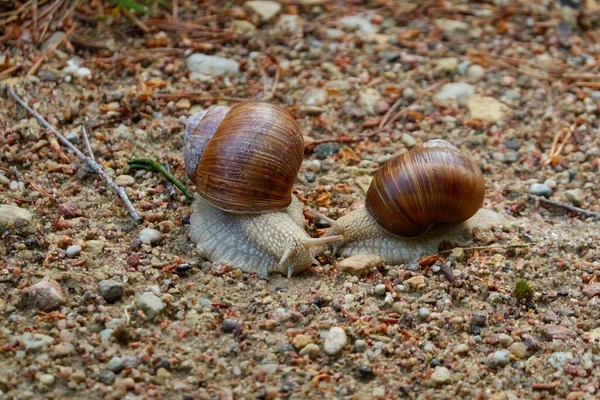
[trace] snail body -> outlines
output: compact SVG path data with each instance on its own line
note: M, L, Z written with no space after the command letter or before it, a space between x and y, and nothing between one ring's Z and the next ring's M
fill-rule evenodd
M342 239L333 243L334 251L343 256L373 254L392 264L410 263L422 255L436 252L443 242L463 243L470 241L473 228L488 229L501 221L500 215L488 210L480 210L485 194L485 184L482 174L477 165L449 143L442 140L432 140L390 160L377 171L368 190L364 206L333 222L326 236L343 235Z
M312 239L304 229L306 223L299 200L291 192L303 159L304 146L301 132L293 117L284 109L264 102L248 101L230 107L214 106L189 118L184 133L184 161L187 174L194 184L198 193L194 202L190 223L190 236L200 254L213 262L223 262L247 272L257 273L259 277L266 278L270 272L278 272L288 276L306 270L314 263L315 246L335 240L330 238Z

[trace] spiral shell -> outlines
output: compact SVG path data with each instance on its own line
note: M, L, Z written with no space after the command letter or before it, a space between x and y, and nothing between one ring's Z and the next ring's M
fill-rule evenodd
M454 146L443 140L432 140L390 160L377 171L367 192L366 207L378 224L389 232L402 237L413 237L422 234L435 224L444 223L458 223L466 220L475 214L482 205L485 193L485 183L481 171L477 165Z
M199 194L219 209L235 213L263 213L284 209L291 203L292 189L303 160L304 145L301 131L291 114L278 106L258 101L249 101L234 105L229 110L217 109L209 109L205 116L191 116L185 134L185 161L187 174L193 182Z

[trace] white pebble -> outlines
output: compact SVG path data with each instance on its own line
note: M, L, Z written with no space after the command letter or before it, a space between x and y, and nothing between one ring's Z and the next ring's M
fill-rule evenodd
M81 252L82 248L80 245L71 245L73 246L69 246L66 250L66 253L67 257L71 258L76 256Z
M140 232L139 237L139 239L143 242L141 243L150 244L155 244L159 242L162 238L162 235L158 230L150 228L145 228Z
M379 296L381 296L385 295L387 290L385 285L383 284L377 284L375 288L375 294Z

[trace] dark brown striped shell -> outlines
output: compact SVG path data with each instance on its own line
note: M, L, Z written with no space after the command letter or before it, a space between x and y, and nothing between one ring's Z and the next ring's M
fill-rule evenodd
M478 166L454 146L443 140L432 140L390 160L377 171L367 193L366 206L369 211L382 227L391 233L403 237L413 237L422 234L432 225L443 223L457 223L467 220L481 208L485 193L485 184L482 173Z
M257 101L249 101L234 105L223 117L219 125L209 117L206 121L215 132L203 148L205 138L196 139L195 151L192 151L194 135L186 131L186 170L189 162L191 167L188 171L188 175L195 185L198 193L215 206L225 211L237 213L263 213L284 209L291 203L292 189L303 160L304 144L300 129L292 115L285 109L271 104ZM190 131L198 132L204 135L205 131L202 126L204 118L200 119ZM208 111L205 117L222 113Z

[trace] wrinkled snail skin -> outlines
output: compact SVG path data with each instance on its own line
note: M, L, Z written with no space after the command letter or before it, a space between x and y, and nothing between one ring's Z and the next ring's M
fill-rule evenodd
M213 262L223 262L246 272L257 273L260 278L267 278L270 272L277 272L289 277L305 270L315 263L316 246L336 240L331 238L311 238L305 231L306 222L301 203L292 193L292 187L302 163L304 147L302 134L293 117L285 110L277 106L257 101L248 101L229 107L213 107L189 118L184 133L185 165L188 176L194 184L198 193L193 204L193 210L190 220L190 239L194 242L200 255Z
M368 190L365 205L335 221L326 236L344 235L342 239L331 244L338 255L347 256L363 254L374 254L390 264L403 264L412 262L422 255L436 253L443 242L462 244L471 241L473 228L489 229L496 224L501 223L501 217L493 211L481 210L485 192L485 184L482 174L477 165L455 147L442 140L432 140L392 159L377 171Z

